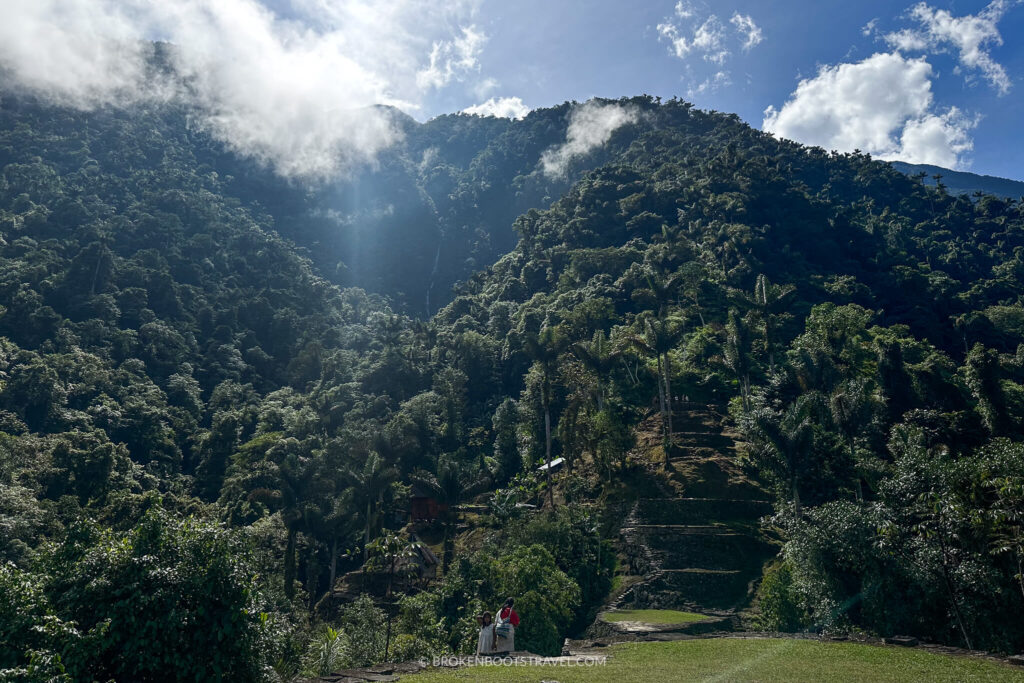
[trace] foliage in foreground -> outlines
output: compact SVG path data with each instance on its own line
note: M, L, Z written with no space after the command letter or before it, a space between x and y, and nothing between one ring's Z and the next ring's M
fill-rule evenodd
M39 561L45 572L28 573L9 563L0 568L0 644L0 666L38 668L42 652L65 669L71 681L132 680L144 681L218 679L264 681L270 664L281 655L288 628L256 585L249 552L236 534L218 525L191 519L177 519L156 508L127 533L105 532L86 522L71 528L61 543L52 545Z

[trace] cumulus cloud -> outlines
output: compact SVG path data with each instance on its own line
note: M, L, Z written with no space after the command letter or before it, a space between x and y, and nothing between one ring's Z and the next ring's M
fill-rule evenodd
M428 0L395 0L384 4L367 0L291 0L292 18L284 19L256 0L34 0L6 4L0 24L0 75L8 83L70 106L86 108L145 100L178 98L193 106L195 123L235 150L269 163L283 176L324 178L370 160L400 137L391 113L371 105L389 104L415 112L428 91L462 79L479 69L477 59L486 37L473 24L478 0L455 0L440 7ZM149 62L152 39L174 44L168 52L177 78L155 79Z
M723 68L735 50L750 51L764 40L763 32L751 16L734 12L727 25L713 13L702 17L693 4L681 0L676 4L674 14L657 25L659 40L668 42L670 53L681 60L688 60L691 56L698 57L717 68L717 72L690 86L688 93L689 97L711 91L731 84L730 73ZM691 67L687 65L687 80L695 81Z
M431 51L428 66L417 73L417 83L422 87L440 88L455 80L461 80L472 71L479 71L478 57L487 37L474 26L461 27L461 35L451 40L434 42Z
M638 121L639 113L635 108L614 104L602 104L594 99L576 107L571 111L565 143L543 152L540 162L544 173L551 177L563 176L570 161L604 145L619 127Z
M898 159L915 163L929 163L949 167L962 167L973 146L969 133L977 122L955 108L940 113L933 108L933 94L931 89L932 67L924 58L910 59L896 53L878 53L859 62L822 67L814 78L803 79L781 109L766 108L763 129L779 136L808 144L841 151L861 150L883 159Z
M955 17L947 10L934 8L921 1L909 11L909 16L919 24L918 28L900 30L886 34L883 39L892 47L904 51L924 51L939 52L951 50L956 53L960 70L977 71L1002 95L1010 91L1011 81L1004 67L991 57L990 48L1004 43L997 24L1011 6L1019 4L1019 0L994 0L977 14Z
M462 113L474 115L516 119L523 119L532 109L525 105L520 97L492 97L485 102L463 109Z
M763 31L756 24L750 15L742 15L737 12L733 14L730 21L739 33L744 36L742 49L746 51L754 47L763 41Z
M675 56L681 59L685 58L693 52L699 54L707 61L722 63L729 55L729 51L723 48L726 37L725 27L715 15L711 15L690 32L673 22L660 23L657 28L661 37L668 41Z
M688 89L688 97L692 98L697 95L703 94L706 92L714 92L719 89L731 85L731 79L728 73L724 71L719 71L714 74L695 86Z

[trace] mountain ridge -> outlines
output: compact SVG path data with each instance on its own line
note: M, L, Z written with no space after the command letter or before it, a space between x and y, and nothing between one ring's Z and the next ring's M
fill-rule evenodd
M899 171L912 177L924 173L923 183L930 185L936 185L935 175L941 176L941 182L951 194L963 194L972 195L978 192L1003 198L1020 199L1024 196L1024 181L949 169L929 164L914 164L893 160L890 164Z

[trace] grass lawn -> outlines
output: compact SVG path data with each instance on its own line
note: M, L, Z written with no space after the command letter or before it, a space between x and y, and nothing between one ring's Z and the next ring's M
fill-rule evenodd
M608 622L620 622L627 621L663 625L687 624L709 619L707 615L674 610L617 610L604 613L601 618Z
M543 680L556 680L562 683L603 683L681 681L756 681L760 683L812 681L911 683L917 681L940 682L1009 681L1024 682L1024 671L1011 666L972 658L947 656L916 649L788 639L752 639L717 638L668 642L628 643L608 648L610 658L605 666L579 667L554 667L526 666L518 667L484 666L442 671L429 671L402 679L413 683L439 683L453 681L509 681L538 683Z

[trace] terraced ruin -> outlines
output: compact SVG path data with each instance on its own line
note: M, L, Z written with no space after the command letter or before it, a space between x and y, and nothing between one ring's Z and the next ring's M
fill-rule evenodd
M663 624L627 621L612 622L600 616L590 631L589 636L618 636L642 639L664 639L667 634L689 634L720 630L733 630L740 627L739 611L748 604L756 581L760 576L763 564L778 550L763 534L758 520L773 511L766 491L746 476L736 462L736 436L723 428L723 415L719 406L681 402L673 410L674 442L666 462L657 428L642 430L636 453L640 457L662 460L664 468L658 486L664 496L637 499L632 505L621 529L619 542L628 570L622 583L627 587L611 603L607 610L682 610L707 616L705 620L684 624Z

